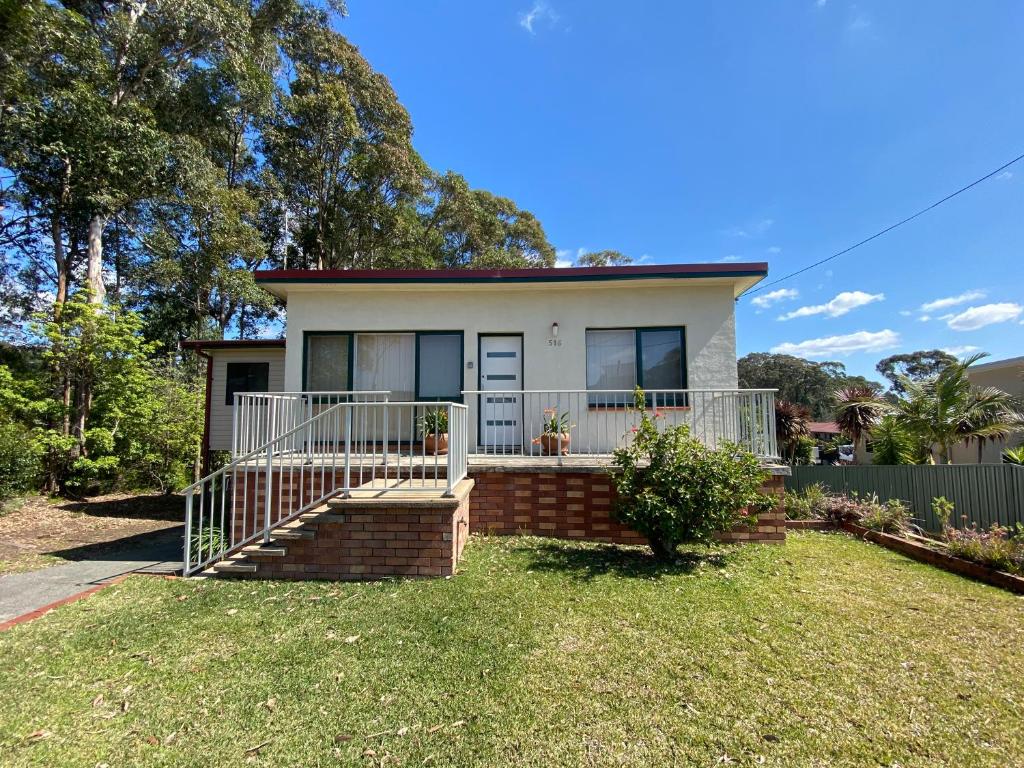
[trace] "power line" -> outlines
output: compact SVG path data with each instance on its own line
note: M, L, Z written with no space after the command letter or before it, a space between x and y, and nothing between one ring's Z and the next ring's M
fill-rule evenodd
M1024 158L1023 153L998 168L972 182L915 213L864 239L838 252L775 280L743 293L740 298L749 294L756 293L831 261L905 224L913 220L1001 172Z

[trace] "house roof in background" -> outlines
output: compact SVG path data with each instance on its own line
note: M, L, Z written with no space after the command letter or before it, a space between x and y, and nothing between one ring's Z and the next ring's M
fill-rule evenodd
M538 284L588 283L645 280L711 280L731 283L737 296L767 276L769 266L764 262L746 263L713 263L599 267L509 269L407 270L261 270L254 273L255 281L274 294L283 297L287 295L288 285L313 285L332 284L352 286L363 285L381 285L428 286L472 284L510 285L523 283Z
M972 365L968 369L968 373L979 371L992 370L1004 368L1019 368L1024 367L1024 355L1015 357Z
M814 433L824 433L837 434L841 433L839 426L834 422L808 422L807 425L809 432Z

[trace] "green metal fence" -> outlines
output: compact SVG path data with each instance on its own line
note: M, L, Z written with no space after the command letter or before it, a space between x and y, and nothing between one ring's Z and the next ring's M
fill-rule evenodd
M1024 467L1012 465L983 464L978 465L866 466L798 466L792 468L792 475L785 479L786 491L799 491L812 483L821 483L835 492L857 493L861 495L875 493L882 501L893 498L909 502L913 516L920 526L931 531L940 531L942 523L931 511L931 500L939 495L955 502L954 522L958 527L972 522L985 529L995 523L1006 525L1024 522Z

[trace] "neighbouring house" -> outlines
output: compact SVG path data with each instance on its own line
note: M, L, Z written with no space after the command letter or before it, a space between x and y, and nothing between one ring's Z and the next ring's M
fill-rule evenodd
M968 368L968 376L973 386L980 387L994 387L1024 401L1024 355L1002 360L978 363ZM976 444L956 446L952 452L952 460L957 464L980 463L1001 463L1003 450L1021 445L1024 440L1024 432L1018 431L1007 440L985 441L980 447Z
M639 536L610 520L609 459L636 422L633 389L639 385L663 424L687 424L707 444L738 443L775 466L773 391L737 389L734 300L768 273L764 262L553 269L412 271L257 271L256 282L288 305L285 342L188 342L210 360L206 444L209 451L230 451L231 461L189 492L191 536L186 569L298 577L354 578L400 574L433 575L452 572L467 531L520 532L638 543ZM734 537L781 541L785 530L769 515L758 529Z

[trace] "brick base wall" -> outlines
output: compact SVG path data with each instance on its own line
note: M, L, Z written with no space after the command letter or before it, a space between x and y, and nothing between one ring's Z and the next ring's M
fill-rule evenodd
M303 526L316 529L315 539L283 541L287 553L282 557L250 555L258 564L259 578L352 580L401 576L438 577L453 575L468 535L470 497L468 487L456 499L432 505L404 505L400 502L367 504L347 500L320 519L307 522Z
M642 535L612 519L611 512L615 497L615 490L606 471L585 471L563 470L555 472L511 471L470 467L470 474L475 483L470 500L471 506L470 531L503 535L513 534L534 535L625 544L647 544ZM762 488L763 492L776 496L779 502L774 512L760 514L756 527L742 526L720 536L721 540L729 542L751 541L768 543L785 541L785 523L782 505L783 477L772 475Z

